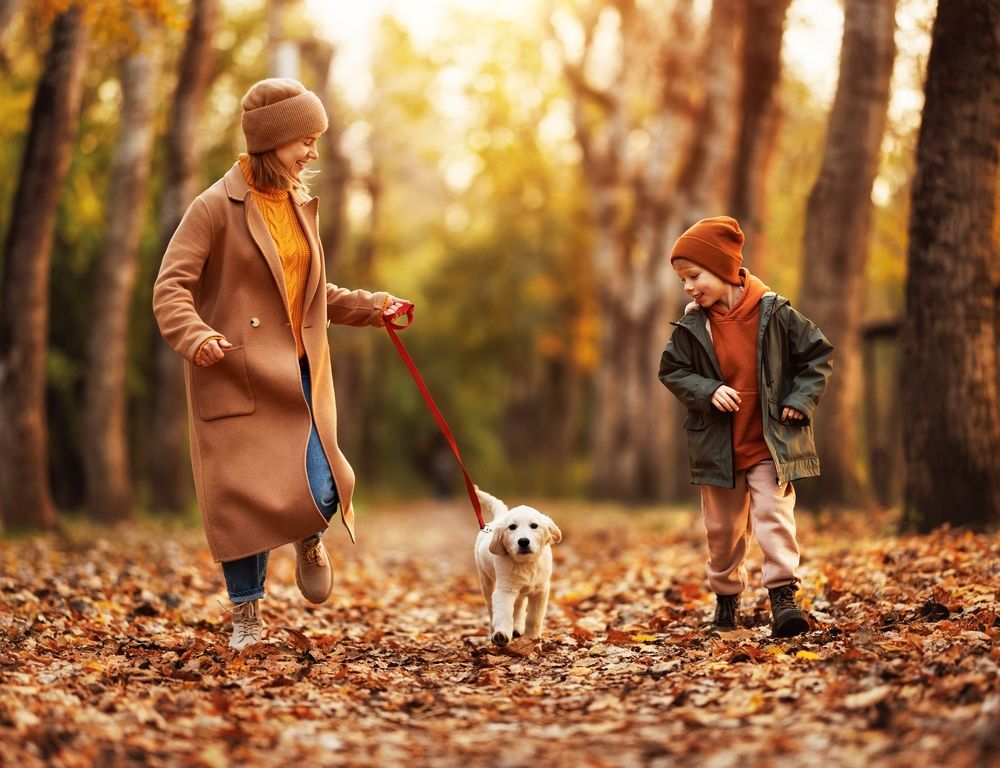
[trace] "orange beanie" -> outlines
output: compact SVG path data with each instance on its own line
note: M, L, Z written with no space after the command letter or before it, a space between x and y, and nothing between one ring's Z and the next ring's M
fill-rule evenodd
M255 83L244 96L241 103L243 111L241 122L249 153L264 153L310 135L325 132L328 127L328 117L320 99L296 80L287 78L270 78Z
M700 220L688 229L678 238L673 247L670 258L671 263L677 259L684 259L705 268L727 283L740 285L739 269L742 262L742 254L741 249L744 242L744 236L737 221L729 216L719 216Z

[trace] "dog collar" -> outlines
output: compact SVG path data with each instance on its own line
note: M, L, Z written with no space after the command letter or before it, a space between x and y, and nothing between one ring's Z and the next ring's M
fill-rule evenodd
M490 533L494 532L494 529L488 524L487 524L481 529L481 533Z

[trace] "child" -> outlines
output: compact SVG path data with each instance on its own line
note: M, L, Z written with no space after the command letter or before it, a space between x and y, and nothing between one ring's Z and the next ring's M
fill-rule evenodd
M671 251L671 264L691 300L663 352L658 378L689 409L684 425L688 435L692 482L701 486L701 502L709 546L708 579L717 599L713 629L734 630L739 620L740 596L747 583L745 560L750 536L755 529L764 557L762 579L770 597L773 636L788 637L807 632L810 626L795 601L799 555L795 534L793 480L820 474L810 421L831 373L833 348L816 326L741 266L744 236L735 218L722 216L700 220L681 235Z

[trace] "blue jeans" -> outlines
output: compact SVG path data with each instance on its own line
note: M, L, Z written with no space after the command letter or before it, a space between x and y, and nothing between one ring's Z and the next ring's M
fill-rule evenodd
M233 561L223 562L222 567L230 600L234 605L263 598L269 552L265 551ZM339 500L329 463L326 457L313 420L307 447L306 462L307 475L311 493L323 517L329 521L335 513ZM307 360L303 358L300 362L302 389L311 411L311 384Z

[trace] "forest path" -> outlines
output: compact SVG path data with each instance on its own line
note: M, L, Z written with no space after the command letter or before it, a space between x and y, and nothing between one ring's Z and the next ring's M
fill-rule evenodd
M943 532L924 537L892 537L860 515L820 523L800 514L804 604L814 619L815 631L788 641L769 638L767 596L759 586L759 551L753 551L743 630L712 637L703 630L714 606L703 579L704 535L694 510L626 509L569 502L539 504L562 528L565 540L554 549L553 597L542 643L516 642L502 651L486 642L486 612L471 558L477 523L466 502L417 502L359 517L359 544L351 547L338 522L327 536L338 573L333 595L322 607L305 604L294 585L294 553L285 546L272 557L263 611L267 642L238 654L230 651L221 573L209 556L200 530L152 523L73 531L71 538L49 536L0 540L0 765L289 766L298 765L573 766L969 766L1000 765L1000 697L998 693L1000 538Z

